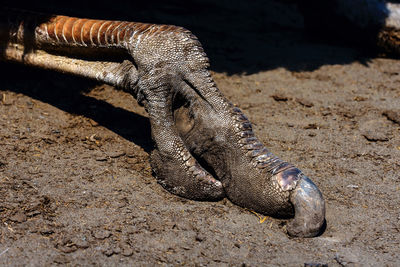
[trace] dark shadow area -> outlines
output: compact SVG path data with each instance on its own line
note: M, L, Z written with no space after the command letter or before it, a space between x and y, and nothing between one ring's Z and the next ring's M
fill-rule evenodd
M112 105L108 103L83 94L81 92L85 92L97 85L90 80L63 74L38 69L30 67L23 66L19 64L7 63L1 62L0 67L2 70L2 89L10 90L16 93L20 93L54 106L63 111L73 114L81 115L85 117L90 118L124 138L143 148L146 152L150 152L153 145L151 139L150 126L149 119L140 115Z
M172 0L167 2L159 0L137 1L116 0L111 2L84 1L70 0L71 1L6 2L4 6L50 14L60 14L79 17L167 24L173 24L186 27L198 36L210 58L212 71L229 73L230 74L245 73L249 74L282 67L294 71L311 71L327 64L348 64L355 61L367 63L370 58L376 56L377 49L365 44L371 43L375 33L366 34L358 31L357 27L352 27L350 22L329 11L335 8L334 0L319 2L320 1L268 0L243 1L235 0L226 1L196 0L183 1ZM1 62L3 80L3 88L24 94L53 105L67 112L82 115L92 119L127 139L141 146L147 151L151 150L150 129L149 121L144 117L81 94L81 92L93 86L93 82L84 79ZM31 33L33 32L28 23L24 27ZM2 35L3 43L7 35Z
M335 7L334 0L324 1L265 0L245 1L234 0L226 1L197 0L181 1L174 0L170 1L153 0L143 1L136 1L116 0L111 2L70 0L72 1L45 1L26 3L21 2L8 4L8 6L47 13L91 18L136 21L153 23L174 24L188 28L200 39L211 61L211 69L218 72L225 72L229 74L242 73L256 73L260 71L282 67L294 71L310 71L327 64L346 64L356 61L363 63L368 62L369 58L376 56L377 50L372 46L368 45L375 37L377 33L369 32L364 38L365 32L361 32L348 21L339 17L332 11Z

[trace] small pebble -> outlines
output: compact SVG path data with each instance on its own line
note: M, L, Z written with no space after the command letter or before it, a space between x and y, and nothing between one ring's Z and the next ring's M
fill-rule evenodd
M396 110L387 110L382 113L382 114L388 118L386 119L388 119L393 122L400 124L400 110L394 111Z
M198 233L195 238L196 241L201 242L202 242L208 238L204 235L200 233Z
M85 237L81 238L83 237L75 237L71 239L71 242L75 244L78 248L88 248L89 246L89 244Z
M53 260L54 263L62 264L66 264L70 262L69 258L67 256L63 255L57 255Z
M93 235L95 238L100 239L102 240L107 238L111 236L111 232L107 230L98 230L100 231L96 231Z
M314 105L311 101L303 98L297 98L296 101L300 104L306 107L313 107Z
M381 121L377 120L370 120L361 125L360 129L361 133L361 135L365 137L368 141L374 142L379 141L388 141L389 139L389 131L386 124Z
M118 158L125 155L126 153L122 151L117 151L113 152L109 152L108 155L110 158Z
M127 257L132 255L133 254L133 250L130 248L124 248L122 252L122 255Z
M76 251L77 249L77 247L73 245L71 246L64 246L58 247L59 250L65 253L71 253Z
M288 101L288 97L280 93L278 93L271 96L275 101Z
M108 257L112 256L114 254L114 250L111 248L110 248L106 250L102 253Z
M314 123L311 123L309 124L305 126L304 125L304 129L319 129L319 126L318 125Z
M11 217L10 218L11 221L21 223L26 221L27 219L26 215L25 214L21 212L17 212L16 214Z
M49 228L45 227L45 228L40 230L40 234L46 236L48 236L54 233L54 231Z
M95 160L98 161L107 161L107 157L105 156L98 156L100 157L96 157Z

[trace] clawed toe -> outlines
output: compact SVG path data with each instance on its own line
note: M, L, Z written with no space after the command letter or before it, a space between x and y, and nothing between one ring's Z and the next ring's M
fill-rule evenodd
M204 200L213 201L222 199L225 195L222 183L214 178L197 163L191 155L190 160L191 167L186 164L179 165L179 163L173 159L166 160L166 157L162 157L159 151L154 150L151 155L151 164L158 182L167 190L172 193L189 199L198 200Z

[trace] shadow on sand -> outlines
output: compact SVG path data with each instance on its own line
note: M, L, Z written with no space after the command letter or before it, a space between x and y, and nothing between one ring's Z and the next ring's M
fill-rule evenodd
M312 2L299 6L293 1L244 1L232 0L228 1L192 0L183 2L175 0L169 1L154 0L142 1L129 1L115 0L111 2L73 1L42 1L28 4L15 3L8 6L45 13L104 19L124 20L181 25L190 29L200 40L210 58L212 71L230 74L250 74L281 67L294 71L311 71L328 64L348 64L355 61L367 63L370 58L376 55L374 49L357 47L346 37L351 36L353 40L361 41L362 39L354 37L354 29L341 25L347 32L332 33L326 25L332 22L332 18L321 13ZM67 112L89 117L125 138L139 145L149 152L151 148L149 119L139 115L113 106L108 103L80 94L94 84L84 79L29 68L17 65L0 64L3 70L2 89L14 91L51 104ZM312 34L322 33L311 38L305 26L311 26ZM30 88L29 84L41 84L40 91ZM62 85L53 83L54 80L63 80ZM324 8L330 8L328 2L324 2ZM315 20L320 20L321 24L314 24ZM96 106L96 111L87 107ZM334 41L329 44L323 40ZM339 20L337 26L344 21ZM136 125L133 131L131 125Z

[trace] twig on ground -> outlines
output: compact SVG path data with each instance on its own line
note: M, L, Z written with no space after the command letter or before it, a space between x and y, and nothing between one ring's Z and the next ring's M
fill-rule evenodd
M268 217L269 216L262 216L256 212L252 210L248 209L244 209L254 214L259 218L259 222L260 224L265 222Z
M0 252L0 256L1 256L6 253L9 249L9 248L5 249L4 251Z

